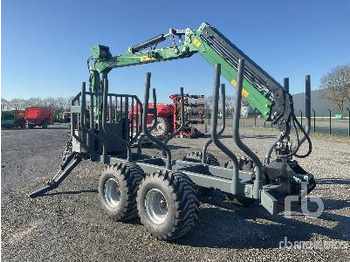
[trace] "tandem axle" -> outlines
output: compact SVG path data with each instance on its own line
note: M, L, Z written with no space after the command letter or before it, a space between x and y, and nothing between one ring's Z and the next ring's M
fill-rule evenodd
M244 72L244 59L240 59L238 66L238 90L236 98L233 131L233 141L247 155L252 167L246 171L242 169L241 160L221 142L220 137L225 128L225 120L219 133L217 119L220 88L222 103L224 109L225 87L220 84L221 64L215 65L211 136L201 152L184 157L184 160L174 160L167 142L181 132L183 123L164 143L151 134L152 127L147 129L147 117L149 113L156 115L154 110L148 108L150 93L150 82L151 74L147 73L145 83L145 97L143 103L134 95L108 93L108 80L105 74L102 84L102 92L96 97L94 93L86 91L85 83L83 83L82 90L72 101L71 114L71 141L60 170L47 185L31 193L31 197L41 196L58 186L83 159L104 162L108 166L103 170L99 184L99 197L106 213L116 220L126 222L138 217L153 235L160 239L169 240L184 236L194 228L199 216L199 196L208 189L215 189L232 198L249 199L257 201L271 214L276 214L283 209L285 197L292 195L301 196L301 183L307 183L309 193L315 186L315 181L312 175L304 171L292 158L270 160L272 152L268 152L269 163L263 164L255 154L242 142L239 132L240 109L242 96L242 84ZM209 161L212 156L207 150L210 143L214 144L231 159L231 167L218 167L215 161ZM145 136L161 149L163 156L158 157L142 154L142 140ZM102 105L99 112L93 112L96 100ZM181 112L184 116L183 88L181 88ZM156 102L156 93L153 89L153 102ZM96 122L94 115L97 113L99 117ZM137 153L132 147L138 148Z

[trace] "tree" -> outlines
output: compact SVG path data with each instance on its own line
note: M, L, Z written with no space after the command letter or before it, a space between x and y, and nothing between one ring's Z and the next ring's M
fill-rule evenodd
M43 99L43 101L42 102L44 106L53 108L53 110L56 106L56 102L57 100L55 98L50 97Z
M225 110L227 115L228 115L232 114L234 107L234 98L235 97L226 95L225 98ZM204 103L204 108L206 112L206 114L209 114L211 112L212 108L213 100L213 96L209 96L205 98ZM222 102L220 99L219 102L219 106L218 104L219 110L220 113L221 111L222 106ZM221 97L220 95L219 100Z
M346 65L338 66L326 74L321 77L320 84L320 88L323 89L322 93L322 97L328 100L336 105L338 110L343 111L344 109L344 103L350 103L350 64Z
M61 98L63 97L55 98L50 98L52 97L41 99L43 98L37 97L33 97L28 99L15 98L10 101L7 100L3 98L1 98L1 110L23 110L27 107L36 106L44 106L51 107L56 115L58 115L65 111L69 111L70 109L70 101L71 101L73 97L69 98Z
M26 105L27 107L30 106L42 106L42 99L38 97L34 98L36 97L33 97L28 100L27 101Z

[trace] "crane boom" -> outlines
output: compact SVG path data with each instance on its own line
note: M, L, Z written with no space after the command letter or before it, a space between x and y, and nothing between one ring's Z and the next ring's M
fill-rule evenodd
M282 86L215 28L207 23L203 23L196 31L188 28L184 30L170 29L168 34L162 34L129 48L126 53L116 56L112 56L107 46L100 45L93 47L92 57L93 63L90 67L90 87L92 92L97 92L100 88L101 77L107 77L107 74L114 68L160 62L191 57L193 54L198 53L202 56L213 66L219 63L222 67L222 76L228 80L233 86L237 87L237 78L238 74L237 69L239 59L244 58L246 62L244 72L243 89L242 93L246 98L253 108L257 109L266 120L271 120L273 123L278 125L281 131L288 135L290 128L290 116L292 109L292 98ZM163 48L156 48L158 44L166 40L170 38L171 46ZM174 40L178 37L178 43Z

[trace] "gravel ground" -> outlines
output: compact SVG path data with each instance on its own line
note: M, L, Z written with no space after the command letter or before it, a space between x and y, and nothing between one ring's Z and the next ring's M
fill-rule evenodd
M97 185L102 165L85 161L77 167L62 185L47 196L31 199L27 195L33 188L46 182L58 168L61 154L68 132L65 126L55 125L46 130L2 130L1 184L2 248L2 257L3 261L142 261L230 261L234 260L255 261L348 261L350 247L350 138L313 136L314 151L309 158L300 160L300 165L316 176L318 185L311 195L321 197L326 209L319 218L304 217L300 212L291 218L286 218L282 215L272 216L259 206L247 208L229 205L225 208L203 203L200 210L200 220L195 231L184 238L172 243L163 242L152 238L138 220L130 224L118 223L108 218L101 209L97 195ZM262 157L275 137L274 130L261 128L245 128L241 129L244 141ZM279 248L279 241L311 241L315 243L322 241L335 241L348 244L346 249L303 249ZM176 139L172 142L175 157L182 157L187 153L202 147L205 138L184 140ZM222 164L226 159L213 145L209 150L216 155ZM228 136L224 138L224 144L234 147ZM145 151L155 155L158 151L150 149Z

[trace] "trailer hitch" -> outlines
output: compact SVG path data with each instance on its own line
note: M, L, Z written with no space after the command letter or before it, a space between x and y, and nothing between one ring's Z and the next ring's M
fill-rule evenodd
M52 190L58 187L62 182L71 172L82 160L82 156L81 154L76 152L72 152L63 163L62 162L61 168L51 180L46 183L48 184L44 186L37 189L29 194L30 197L33 198L40 196L42 196L47 192Z

